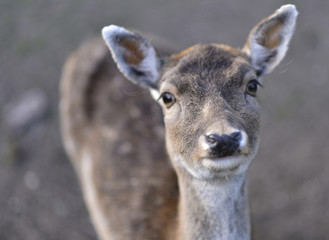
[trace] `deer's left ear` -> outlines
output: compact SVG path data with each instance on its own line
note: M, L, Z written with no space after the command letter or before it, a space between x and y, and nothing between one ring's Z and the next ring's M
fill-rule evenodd
M249 57L253 66L256 70L259 76L269 73L277 66L284 57L287 51L289 43L294 32L298 13L294 5L284 5L275 12L274 14L263 20L257 25L253 29L250 33L247 41L243 49L243 50Z

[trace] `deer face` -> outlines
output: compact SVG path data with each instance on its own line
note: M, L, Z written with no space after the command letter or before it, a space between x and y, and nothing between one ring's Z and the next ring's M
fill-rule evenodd
M164 58L159 57L151 44L139 35L120 27L112 25L103 29L103 36L119 68L128 79L150 89L158 102L162 105L166 130L167 149L173 164L178 169L185 169L196 178L205 179L228 176L244 172L257 151L259 139L259 107L256 96L261 76L272 71L284 57L295 27L297 12L293 5L285 5L253 28L244 47L241 51L227 46L217 44L197 45L177 54Z
M238 173L245 170L254 156L258 146L259 124L259 107L256 96L258 84L256 72L249 62L245 55L237 50L221 45L209 44L211 45L197 45L171 57L164 69L169 69L162 74L158 83L160 91L159 101L163 109L166 128L166 140L168 152L175 165L183 166L197 178L207 178L217 176L225 176Z

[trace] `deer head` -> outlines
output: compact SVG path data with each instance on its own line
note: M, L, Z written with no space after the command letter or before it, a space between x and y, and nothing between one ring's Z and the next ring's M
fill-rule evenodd
M229 46L218 44L199 44L191 47L179 53L164 57L159 57L156 50L149 42L139 35L120 27L112 25L103 29L103 36L121 72L131 81L142 86L150 89L153 96L162 106L166 131L166 144L169 155L176 170L184 169L194 177L200 179L209 179L225 177L244 173L257 152L259 141L260 108L257 97L257 91L262 84L262 76L271 72L279 63L285 55L295 27L297 12L293 5L284 5L272 15L260 22L251 32L243 49L236 49Z

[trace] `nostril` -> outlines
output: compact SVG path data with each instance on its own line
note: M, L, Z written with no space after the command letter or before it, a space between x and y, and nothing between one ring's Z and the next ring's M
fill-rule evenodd
M241 132L238 131L233 133L232 132L231 137L236 141L240 141L242 139L242 135Z
M210 134L206 136L206 140L208 144L209 143L211 145L218 143L220 140L221 142L221 137L216 134Z
M220 136L216 134L210 134L206 135L206 139L207 143L211 144L215 144L221 142L233 142L231 141L237 142L241 140L242 139L242 135L241 132L238 131L226 136L225 134Z

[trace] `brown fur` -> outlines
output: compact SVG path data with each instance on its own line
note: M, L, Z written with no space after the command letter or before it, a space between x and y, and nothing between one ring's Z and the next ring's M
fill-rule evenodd
M177 183L174 171L168 163L164 147L164 136L160 110L156 104L152 102L148 93L123 79L122 75L118 73L103 43L95 41L82 47L68 61L62 83L62 98L68 105L69 112L62 112L63 135L65 140L70 139L75 142L77 152L69 154L73 163L82 182L85 177L79 166L80 157L87 151L92 159L92 170L97 202L107 220L108 229L111 229L111 236L120 239L172 239L176 233L177 203ZM180 94L189 95L190 101L186 110L190 114L184 119L177 119L178 123L175 128L167 127L167 136L171 137L175 134L177 151L196 153L192 149L197 145L192 136L197 130L206 128L207 123L201 120L216 118L216 113L227 107L220 99L224 96L228 97L227 101L232 104L232 108L241 111L240 99L231 99L229 91L240 85L243 93L244 83L241 78L251 68L247 61L215 45L198 45L180 58L178 63L175 59L177 70L182 81L178 87ZM258 131L258 119L243 110L244 114L238 117L251 123L245 127L253 131ZM236 74L230 77L234 82L229 81L221 69L238 64ZM204 104L217 102L216 107L201 114L200 109L200 99ZM88 66L89 72L84 71L83 79L79 73L79 66ZM100 52L96 58L90 58L91 52ZM66 98L82 99L84 104ZM183 135L182 128L189 129L188 135ZM234 113L230 116L223 117L227 120L235 118ZM208 95L218 96L213 99L206 99ZM76 125L67 126L73 119ZM100 235L105 239L112 239L107 235ZM200 76L211 76L211 78L200 78ZM206 66L207 72L201 72ZM91 215L95 209L90 208ZM73 79L81 79L78 81L70 81ZM174 63L169 61L167 66ZM106 158L110 153L111 159ZM77 97L78 92L83 95ZM202 94L200 98L195 96Z
M75 166L81 181L86 177L81 170L81 158L85 151L92 157L95 186L99 207L106 217L108 224L113 229L112 236L122 236L116 239L166 239L167 231L174 222L177 212L177 182L175 174L168 162L164 141L164 133L161 112L157 104L152 101L149 93L129 82L119 73L105 45L102 40L96 40L81 47L67 62L61 84L62 103L65 107L61 108L62 124L62 133L65 142L74 141L76 153L67 148L70 158ZM91 117L87 118L85 105L89 106ZM109 235L101 235L104 239L108 239ZM94 210L88 206L92 216ZM133 161L135 167L130 167ZM107 157L111 154L110 162ZM92 87L93 91L86 91ZM144 141L151 138L153 141ZM95 58L95 52L99 53ZM95 228L98 229L96 221ZM149 120L144 121L145 117Z
M276 22L272 24L274 25L272 26L267 28L265 32L264 31L264 36L260 41L259 43L265 47L271 49L275 48L276 47L280 44L281 40L280 31L282 27L283 23L281 22Z
M194 49L195 46L191 46L193 47L190 47L184 50L177 54L174 54L170 57L175 60L179 60L180 59Z
M137 65L141 63L141 62L144 58L145 57L143 53L139 47L138 44L135 39L131 39L123 38L124 39L120 39L119 44L120 45L126 49L128 50L124 56L125 61L130 64L135 65Z
M249 136L257 136L259 129L259 112L258 107L253 98L246 95L245 92L246 83L253 78L256 78L256 74L246 58L237 50L232 51L231 47L228 52L226 47L222 48L222 45L214 45L197 45L192 47L180 58L175 67L171 67L171 74L164 76L158 84L162 86L163 82L169 82L174 89L170 88L170 91L177 92L176 97L181 100L180 105L184 106L184 116L179 115L166 124L167 136L173 142L176 152L184 153L184 158L193 160L193 156L200 156L200 149L197 145L199 137L203 134L208 125L216 119L222 119L222 121L228 121L231 125L242 128L247 131ZM254 146L258 140L251 138L250 144ZM223 115L223 109L231 113ZM203 110L205 105L209 105L206 112ZM176 62L177 58L175 54L173 58ZM229 73L224 69L230 69ZM174 63L170 62L167 64L171 65Z
M64 144L79 177L88 208L100 238L104 240L148 239L165 240L227 239L245 240L250 238L250 227L246 181L246 171L257 150L259 142L260 109L256 95L248 92L248 84L255 82L258 76L257 70L248 52L248 43L243 51L219 44L198 44L176 54L165 56L144 55L134 34L112 25L104 36L109 38L122 37L118 43L108 42L113 54L118 54L117 63L133 82L157 90L160 96L172 96L174 100L170 106L164 104L172 98L158 98L164 114L146 91L128 82L117 69L104 43L96 40L83 46L68 60L61 80L61 119ZM269 47L276 47L280 39L281 23L288 13L297 17L293 6L286 6L275 15L259 24L252 32L261 31L259 35L268 38L261 43ZM209 143L205 140L209 133L224 136L232 135L238 131L244 138L244 143L240 142L239 149L229 155L212 157L209 150ZM139 69L139 74L129 75L129 71L145 60L146 64ZM260 64L269 64L261 53ZM290 21L293 26L289 29L293 31L295 21ZM153 50L151 45L145 40L148 45L148 50ZM168 52L160 47L157 52ZM118 49L117 43L124 49ZM146 74L153 71L157 74Z

